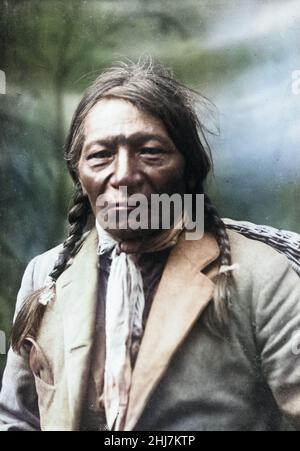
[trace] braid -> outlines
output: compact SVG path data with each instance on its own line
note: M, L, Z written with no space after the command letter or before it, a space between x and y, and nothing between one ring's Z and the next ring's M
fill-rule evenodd
M213 310L208 308L206 319L207 319L206 323L210 330L214 332L221 332L228 324L228 309L230 301L231 291L231 273L228 271L218 274L217 278L213 304ZM205 215L207 230L212 232L216 239L220 249L220 265L224 267L231 266L232 262L230 243L225 224L220 217L216 208L212 203L209 197L205 193Z
M60 254L54 268L48 277L55 283L59 277L64 271L70 261L75 255L82 241L83 232L88 220L91 209L88 198L84 195L80 184L77 184L73 200L73 205L69 213L68 218L70 226L69 230L69 234L63 245L63 249ZM25 301L15 321L12 332L12 347L15 352L21 353L22 348L25 344L28 337L35 338L39 330L45 311L45 307L40 301L41 296L45 293L47 286L32 293Z
M73 205L69 213L68 218L69 224L70 224L68 237L63 244L63 249L59 256L53 271L49 275L55 282L65 269L69 261L76 253L81 243L81 239L91 210L90 204L88 198L84 195L80 184L77 184L73 200Z

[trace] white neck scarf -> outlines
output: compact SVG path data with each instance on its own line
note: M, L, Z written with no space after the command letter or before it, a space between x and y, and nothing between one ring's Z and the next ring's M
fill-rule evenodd
M142 275L140 269L135 263L133 256L124 252L120 252L118 244L110 235L97 224L100 244L99 256L112 250L112 262L108 282L106 298L106 358L104 384L104 402L109 430L122 430L126 414L131 383L131 343L133 334L138 337L143 336L143 315L145 304Z
M99 239L99 247L98 252L100 256L111 251L112 262L107 286L105 323L106 335L106 357L104 381L104 402L108 427L117 431L123 430L125 423L132 377L131 352L132 337L143 337L143 315L145 304L142 275L133 254L128 254L120 250L118 242L96 222ZM182 230L173 228L150 242L143 252L151 252L165 249L175 245Z

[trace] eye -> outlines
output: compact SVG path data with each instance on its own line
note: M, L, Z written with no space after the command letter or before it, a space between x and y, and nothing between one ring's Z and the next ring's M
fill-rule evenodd
M166 153L166 152L163 148L155 147L145 147L141 149L140 148L140 153L143 155L154 157L158 157Z
M108 150L100 150L102 151L98 151L94 152L87 156L87 160L100 159L106 159L111 157L112 156L112 152Z

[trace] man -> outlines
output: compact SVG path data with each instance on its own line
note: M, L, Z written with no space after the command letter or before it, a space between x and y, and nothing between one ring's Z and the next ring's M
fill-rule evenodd
M279 429L285 415L296 428L300 428L300 391L299 360L295 348L295 335L300 328L300 280L285 258L264 244L248 239L226 227L203 189L211 164L203 131L194 109L195 94L178 82L161 66L125 64L103 73L86 92L74 116L66 146L66 160L76 186L73 206L69 214L70 233L64 244L34 259L27 268L18 298L12 343L0 399L0 422L2 430L76 431L81 430L263 430ZM128 199L139 194L150 201L152 194L204 195L205 235L197 240L186 240L186 221L174 214L169 229L134 229ZM123 196L125 186L128 198ZM145 212L151 216L151 208Z

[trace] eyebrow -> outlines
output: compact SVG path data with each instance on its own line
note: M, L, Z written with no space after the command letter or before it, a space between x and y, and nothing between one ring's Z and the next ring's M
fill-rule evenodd
M84 145L84 151L86 152L92 147L96 145L107 147L115 147L119 145L123 145L138 146L145 144L146 142L154 140L159 142L163 145L168 147L175 148L174 144L173 144L172 140L158 134L154 134L138 132L126 138L125 135L113 136L108 136L102 139L92 141Z

